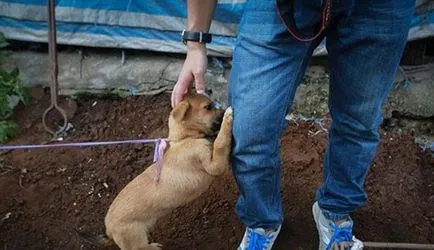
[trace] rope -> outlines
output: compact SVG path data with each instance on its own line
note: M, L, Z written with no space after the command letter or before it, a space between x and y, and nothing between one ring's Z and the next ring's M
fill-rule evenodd
M161 173L162 167L162 162L165 150L168 146L168 141L165 139L133 139L131 140L109 141L85 142L62 143L52 144L38 144L16 145L0 145L0 150L12 150L35 149L49 148L72 147L76 147L99 146L105 145L126 144L134 144L138 143L142 144L149 143L155 143L154 151L153 160L156 164L156 173L154 179L157 183L159 181Z
M90 142L65 143L49 144L43 144L15 145L0 145L0 150L9 150L30 149L53 148L60 147L78 147L95 146L108 145L121 144L144 143L158 143L162 140L160 139L139 139L135 140L130 140L112 141Z

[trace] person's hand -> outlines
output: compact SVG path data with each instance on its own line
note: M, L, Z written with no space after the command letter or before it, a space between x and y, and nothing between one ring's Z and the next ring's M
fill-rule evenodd
M183 67L179 75L178 80L173 90L171 99L172 107L174 107L180 102L181 102L184 96L192 87L194 82L197 93L204 94L205 88L204 77L207 66L206 48L204 44L193 42L188 42L187 49L187 56L184 63Z

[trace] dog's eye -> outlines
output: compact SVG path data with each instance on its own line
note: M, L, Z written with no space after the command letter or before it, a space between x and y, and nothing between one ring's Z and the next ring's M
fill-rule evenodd
M211 104L207 104L209 105L205 106L205 109L210 111L211 109L212 111L213 105Z

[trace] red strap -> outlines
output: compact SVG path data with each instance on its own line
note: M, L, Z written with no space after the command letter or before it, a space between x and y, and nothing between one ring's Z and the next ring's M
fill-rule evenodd
M275 2L277 11L281 20L285 25L288 31L293 37L299 41L304 42L309 42L314 40L321 36L327 27L330 21L332 0L325 0L322 9L321 17L321 21L318 27L317 27L314 35L310 37L303 34L301 32L297 27L295 21L294 17L295 1L293 0L276 0Z

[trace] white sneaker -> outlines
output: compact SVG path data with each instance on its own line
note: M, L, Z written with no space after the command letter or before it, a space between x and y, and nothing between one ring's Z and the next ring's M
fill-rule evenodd
M272 230L266 231L264 229L260 228L253 229L249 228L246 229L243 239L238 248L238 250L271 250L275 240L280 232L281 226L276 230Z
M363 250L363 243L352 235L353 220L349 219L338 226L332 221L327 219L323 214L317 202L315 202L312 208L313 215L315 220L319 236L319 250L327 250L334 249L334 244L340 247L344 245L344 248L340 248L338 249L359 250Z

